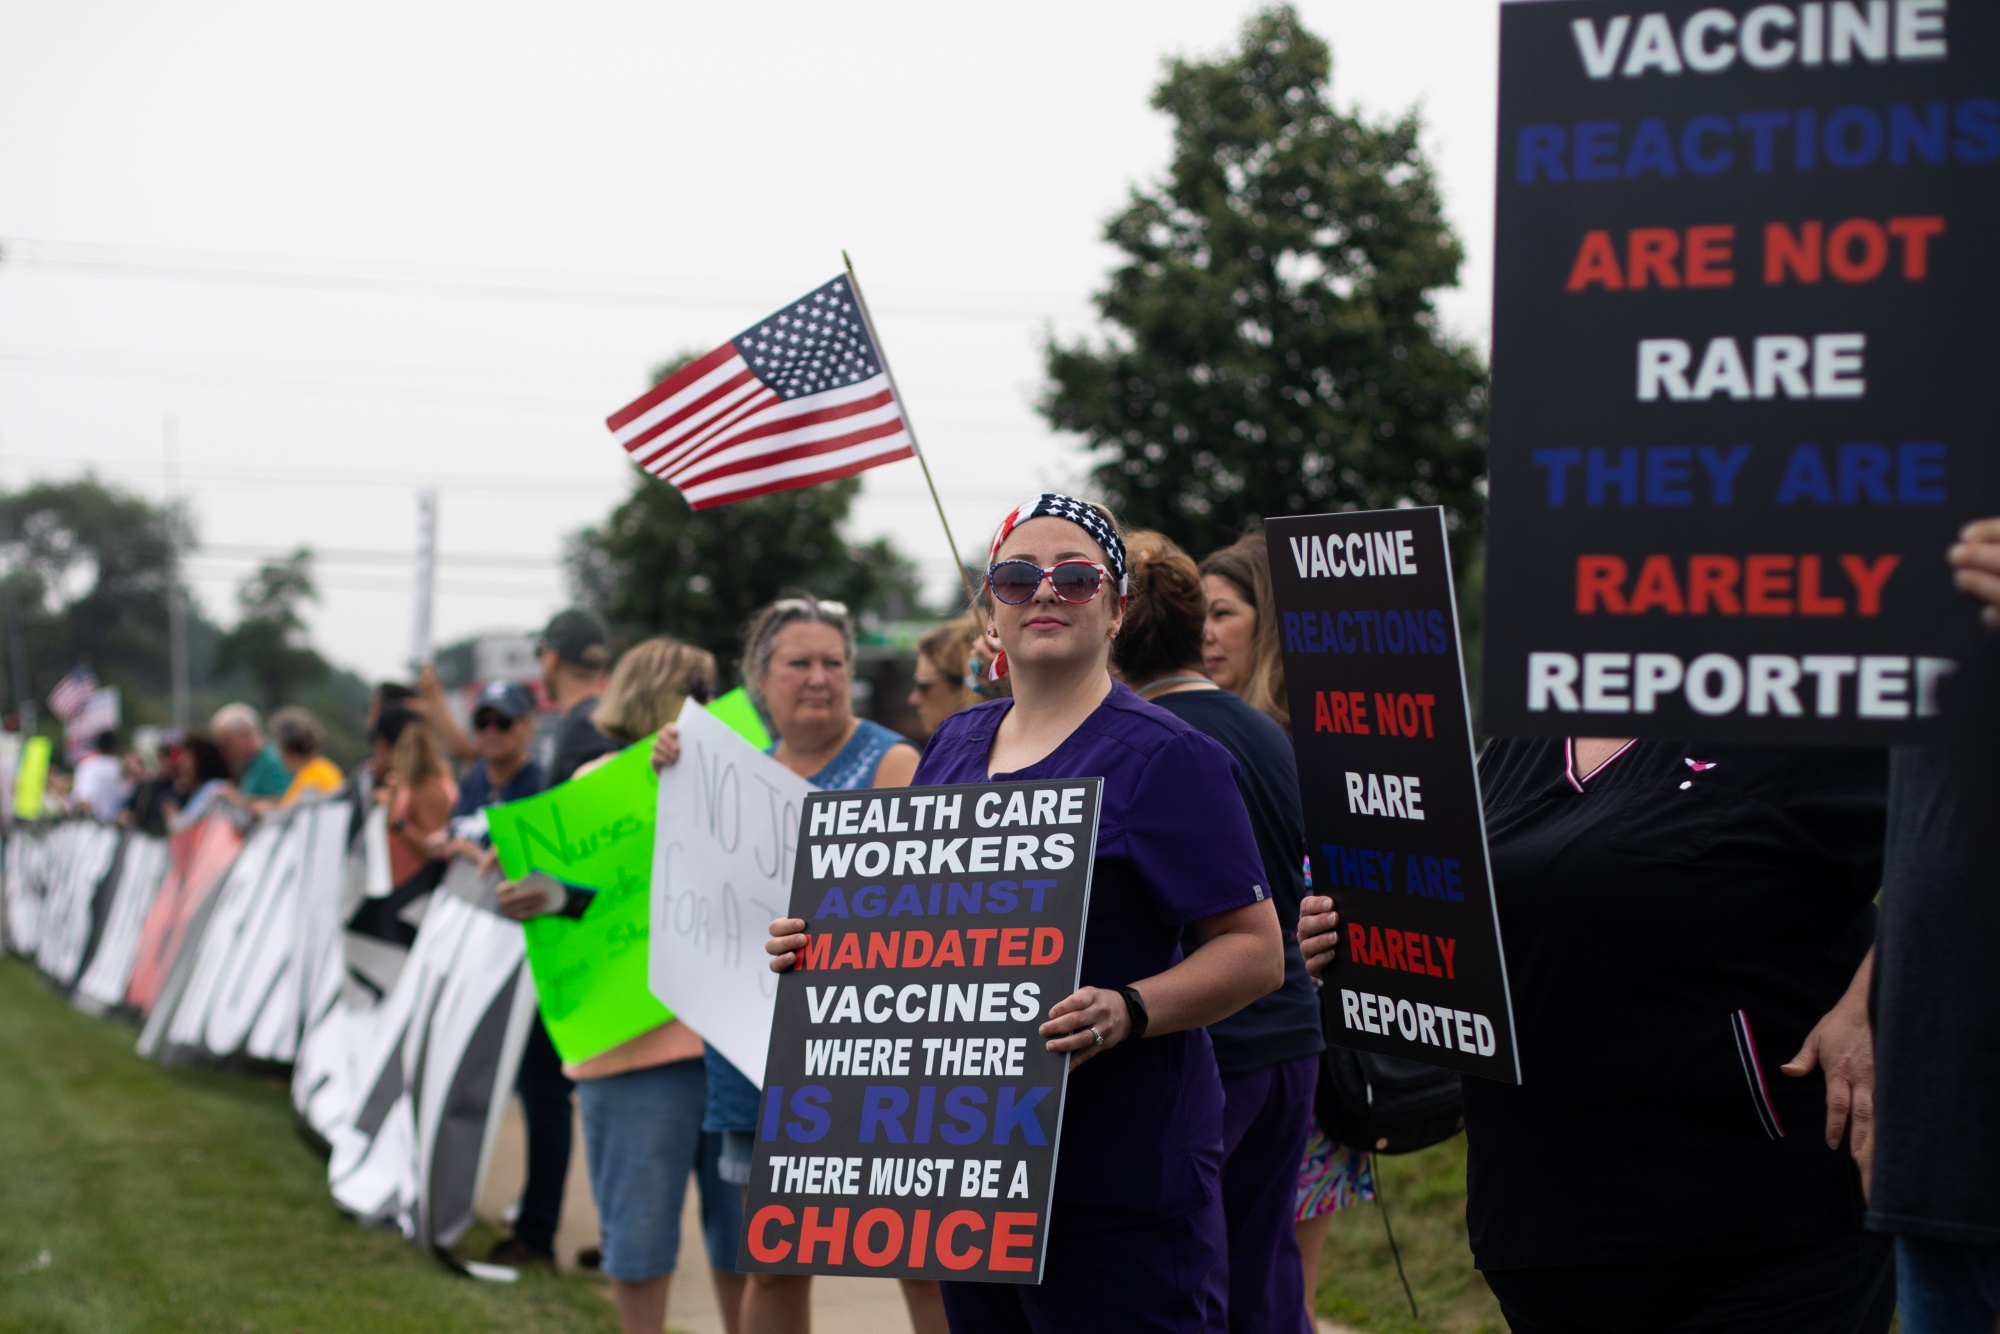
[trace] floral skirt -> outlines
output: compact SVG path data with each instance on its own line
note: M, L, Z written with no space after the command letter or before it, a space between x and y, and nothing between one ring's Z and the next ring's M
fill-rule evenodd
M1372 1159L1368 1153L1353 1149L1332 1140L1320 1128L1315 1117L1312 1121L1300 1169L1295 1198L1295 1221L1304 1222L1374 1198L1375 1190Z

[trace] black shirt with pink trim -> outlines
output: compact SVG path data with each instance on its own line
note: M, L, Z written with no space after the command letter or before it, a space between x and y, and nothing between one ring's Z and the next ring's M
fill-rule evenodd
M1792 1079L1779 1070L1846 989L1871 943L1883 855L1887 765L1884 751L1637 741L1583 776L1566 741L1496 739L1481 757L1480 774L1524 1080L1518 1087L1466 1078L1470 1244L1482 1270L1748 1256L1858 1229L1864 1203L1849 1155L1824 1144L1824 1083L1819 1073Z

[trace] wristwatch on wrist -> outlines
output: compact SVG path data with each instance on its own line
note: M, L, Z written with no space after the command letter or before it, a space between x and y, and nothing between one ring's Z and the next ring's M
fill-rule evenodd
M1127 1040L1137 1040L1145 1036L1149 1023L1149 1015L1142 996L1135 986L1119 987L1119 993L1124 998L1132 1028Z

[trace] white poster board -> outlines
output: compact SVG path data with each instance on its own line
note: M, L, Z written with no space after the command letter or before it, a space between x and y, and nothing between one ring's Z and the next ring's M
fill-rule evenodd
M788 908L800 816L811 786L690 701L680 716L681 760L661 774L655 839L648 985L657 998L725 1055L747 1078L762 1086L778 981L763 947L769 922Z

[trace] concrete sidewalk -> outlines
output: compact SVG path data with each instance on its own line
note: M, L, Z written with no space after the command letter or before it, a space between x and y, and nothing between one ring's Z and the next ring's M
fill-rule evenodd
M891 1280L819 1277L814 1280L813 1334L902 1334L911 1328L897 1284ZM670 1297L668 1327L686 1334L725 1334L702 1244L697 1195L691 1182L684 1214L680 1260ZM524 1127L518 1103L510 1100L479 1202L479 1216L498 1223L517 1198L525 1175ZM566 1271L574 1271L577 1251L599 1244L598 1222L588 1183L583 1134L579 1121L556 1245L559 1264Z
M900 1334L911 1329L897 1284L891 1280L819 1277L814 1280L813 1334ZM668 1327L686 1334L726 1334L712 1286L701 1237L697 1195L691 1183L684 1212L680 1260L670 1298ZM524 1129L518 1102L510 1102L479 1203L480 1216L498 1223L519 1195L524 1173ZM577 1251L599 1244L598 1222L588 1184L583 1135L579 1121L556 1248L561 1268L573 1272ZM1320 1318L1317 1334L1356 1334L1351 1329Z

